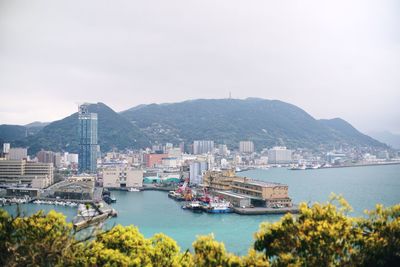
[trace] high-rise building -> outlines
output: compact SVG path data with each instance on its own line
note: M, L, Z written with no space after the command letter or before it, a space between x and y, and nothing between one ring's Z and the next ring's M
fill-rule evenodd
M273 148L268 150L268 163L273 164L282 164L291 163L292 161L292 150L289 150L285 147L273 147Z
M88 104L79 105L79 161L78 159L80 173L95 173L97 165L98 139L98 120L97 113L90 113L88 109Z
M240 141L239 144L239 152L242 153L253 153L254 151L254 143L251 141Z
M206 140L195 140L193 144L193 154L204 154L213 153L214 151L214 141Z

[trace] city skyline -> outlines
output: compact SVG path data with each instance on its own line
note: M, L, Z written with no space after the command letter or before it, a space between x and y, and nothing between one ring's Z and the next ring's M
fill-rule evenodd
M337 1L330 3L311 1L301 4L291 1L280 3L257 1L250 5L236 1L223 2L203 1L199 3L190 1L165 3L158 1L139 3L120 1L118 5L97 4L89 1L76 8L67 1L6 2L0 1L0 38L4 40L0 46L0 88L3 101L0 111L0 124L25 124L35 121L53 121L69 115L75 111L79 102L103 102L120 111L142 104L173 102L201 98L226 98L231 94L233 98L257 97L284 101L300 107L318 119L341 117L363 132L388 130L400 134L400 114L398 106L400 79L398 72L400 61L398 1Z

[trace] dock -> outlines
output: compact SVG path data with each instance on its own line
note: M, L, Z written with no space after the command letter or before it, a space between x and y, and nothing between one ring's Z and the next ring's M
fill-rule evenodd
M101 207L100 207L94 203L91 203L92 207L98 212L98 214L94 216L80 217L76 217L75 222L74 220L73 226L76 231L79 231L90 226L98 224L106 220L107 218L112 217L116 217L117 215L117 211L103 201L101 201Z
M275 215L290 213L295 214L299 213L299 209L298 205L293 205L292 207L276 208L260 207L246 208L234 207L232 208L235 214L236 213L242 215L272 215L277 214Z

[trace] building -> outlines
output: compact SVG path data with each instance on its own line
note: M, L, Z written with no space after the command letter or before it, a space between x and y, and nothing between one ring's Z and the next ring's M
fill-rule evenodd
M218 191L231 190L233 181L239 180L243 180L245 178L236 176L236 174L234 170L224 170L220 171L208 171L204 173L203 178L203 183L209 190L214 191Z
M3 151L1 151L5 154L8 154L10 149L10 143L3 143Z
M77 200L90 200L94 199L95 185L95 176L79 175L81 176L74 176L70 177L64 181L56 184L50 189L49 195L53 197L58 197L62 199Z
M53 184L54 176L54 166L50 163L44 163L28 162L24 160L0 160L0 184L25 184L35 188L44 188L49 186Z
M141 169L137 169L130 167L125 167L118 166L114 167L103 169L103 187L108 188L138 188L143 186L143 172Z
M9 150L8 154L7 159L12 160L20 160L27 159L27 148L9 148Z
M167 158L162 158L162 162L161 165L166 168L176 168L181 165L180 162L177 157L165 157Z
M206 140L195 140L193 144L193 154L197 155L200 154L204 154L213 153L214 151L214 141Z
M253 153L254 151L254 143L251 141L240 141L239 144L239 152L242 153Z
M191 163L190 162L189 171L190 169L189 174L190 184L202 184L203 182L203 176L204 172L208 170L208 163L204 161L195 161Z
M10 197L27 197L25 196L34 197L39 197L40 195L40 190L39 188L35 188L17 187L11 187L6 189L6 195Z
M292 162L292 150L289 150L285 147L274 147L268 150L268 163L271 164L287 164Z
M98 118L96 113L89 113L88 104L84 104L79 106L79 165L79 173L95 173L97 168L98 137Z
M255 206L278 207L292 207L292 201L288 195L288 186L283 184L262 181L246 178L245 178L241 180L234 180L231 185L232 191L237 194L247 195L251 198L252 202Z
M224 156L229 155L229 149L228 151L227 145L224 144L220 144L218 147L218 154Z
M145 166L149 168L153 168L158 166L162 164L162 159L164 158L168 158L168 154L156 154L152 153L150 154L144 154L144 156L143 160L145 164Z
M46 151L42 150L38 152L37 155L38 162L43 163L49 163L53 164L54 167L60 167L61 165L61 157L60 153L56 153L51 151Z

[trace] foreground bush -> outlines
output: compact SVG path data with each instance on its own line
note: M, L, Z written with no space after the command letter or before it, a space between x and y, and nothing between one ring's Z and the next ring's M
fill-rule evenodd
M193 252L186 251L182 252L176 242L163 234L157 234L147 240L136 227L130 226L125 227L118 225L108 231L96 234L92 239L78 240L72 229L72 225L67 223L64 216L55 212L50 212L46 215L41 212L25 218L12 218L4 210L0 210L0 266L400 266L400 205L384 208L379 205L364 218L353 218L346 215L350 210L349 206L341 197L335 197L324 205L316 203L311 208L304 204L300 204L300 213L295 216L287 214L277 223L263 223L255 236L254 248L249 249L248 254L241 257L227 252L223 243L215 241L212 235L199 237L193 244ZM339 209L333 202L339 201Z

